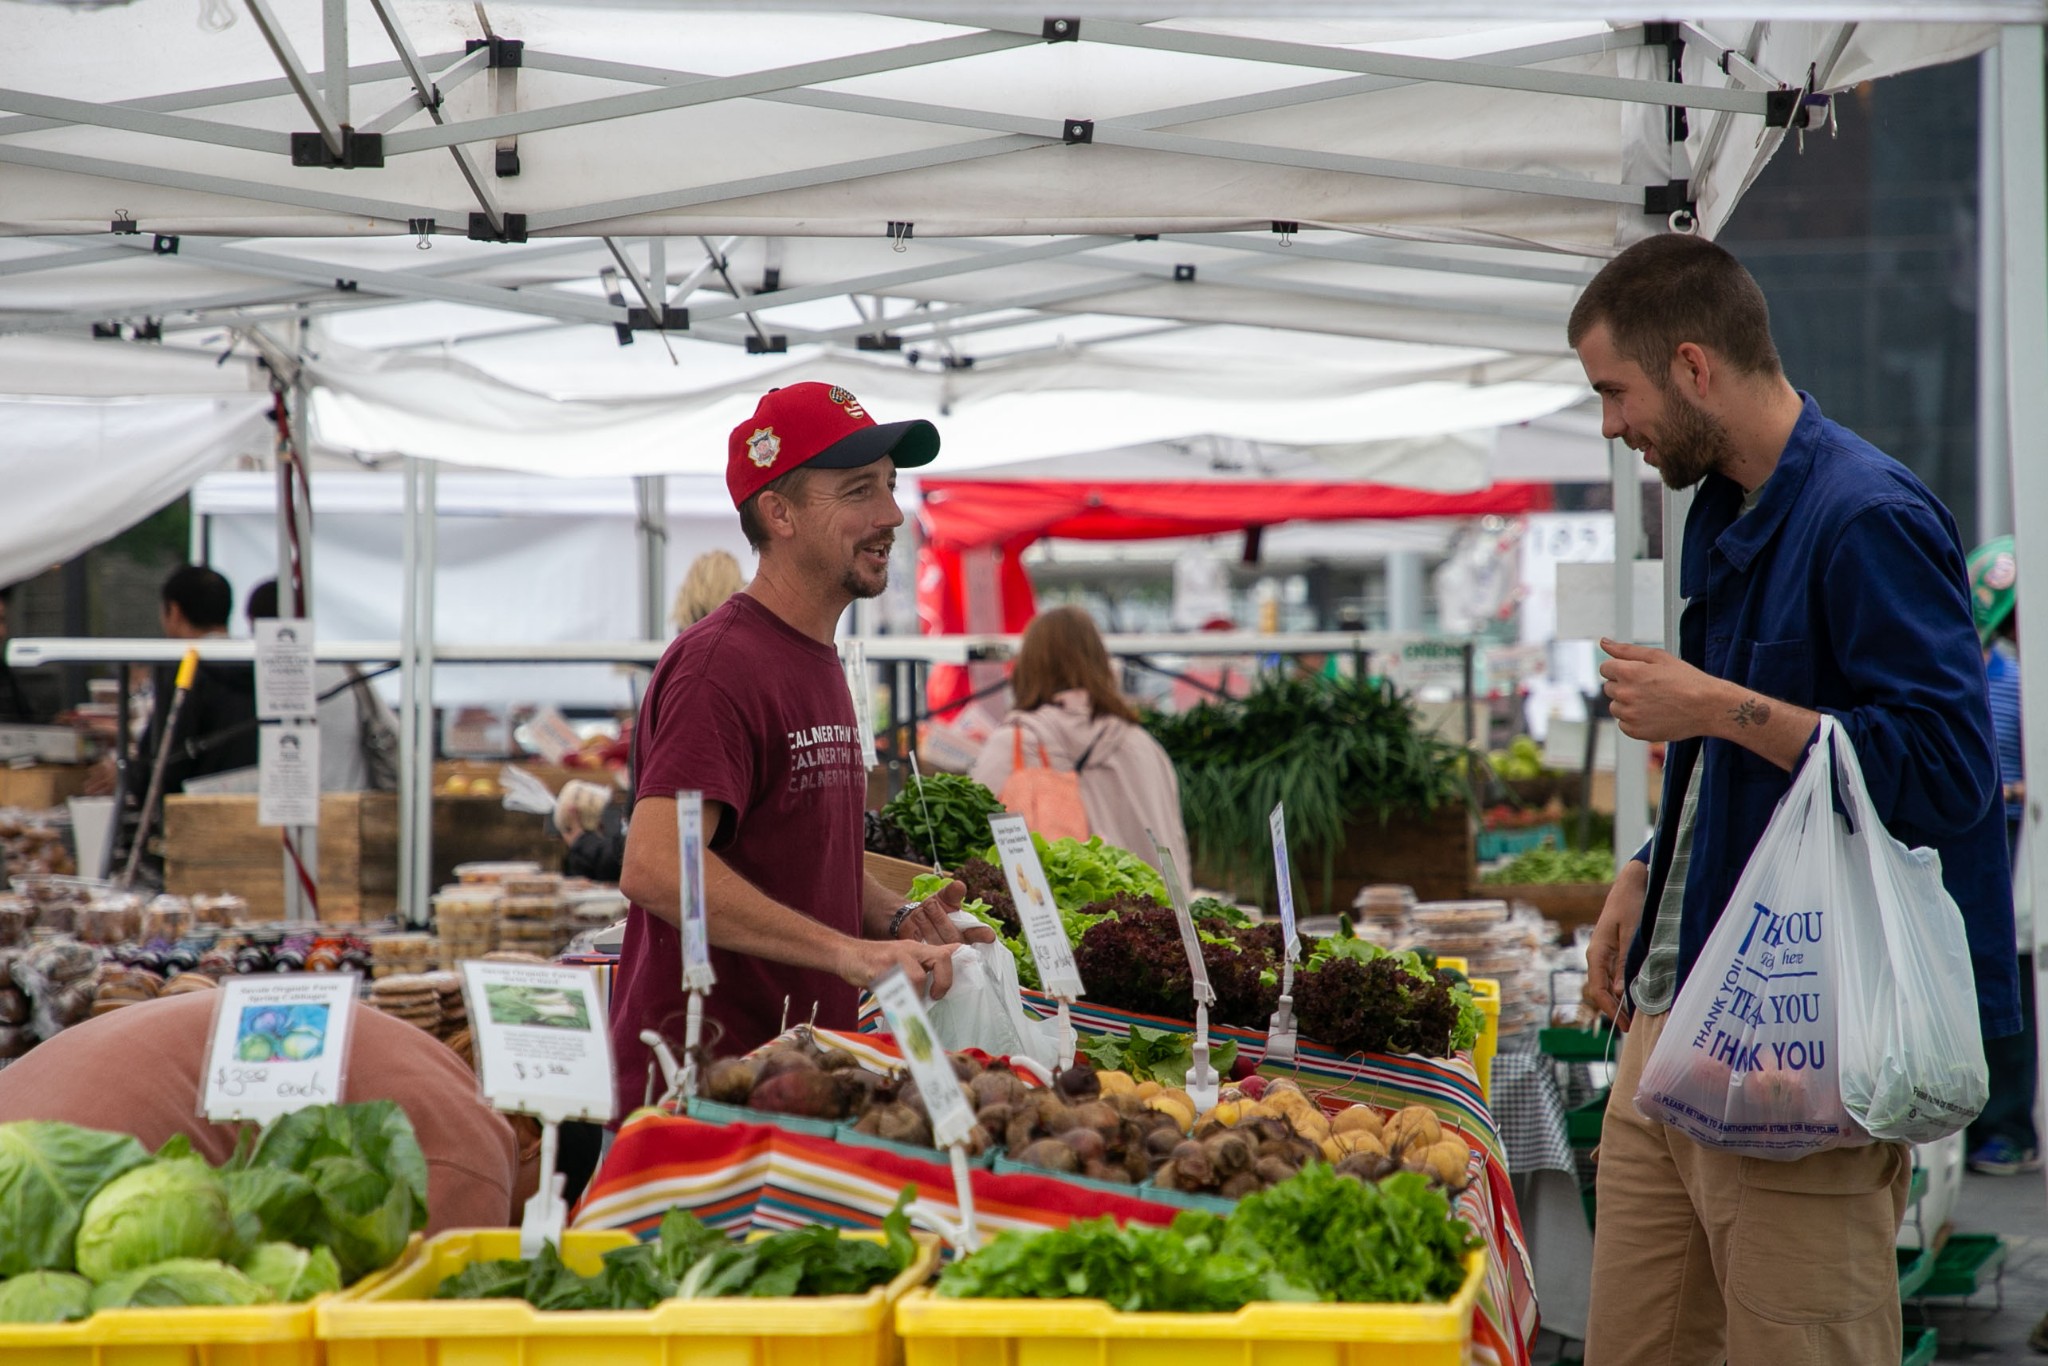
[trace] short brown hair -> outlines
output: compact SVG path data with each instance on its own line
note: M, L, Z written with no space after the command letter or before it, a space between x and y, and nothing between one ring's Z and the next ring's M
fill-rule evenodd
M1058 693L1080 688L1087 692L1094 716L1109 714L1136 723L1137 712L1116 686L1107 650L1092 619L1078 606L1066 606L1039 613L1025 630L1012 680L1014 703L1018 710L1031 711L1052 703Z
M1771 336L1767 301L1756 281L1729 251L1694 234L1666 233L1636 243L1611 260L1586 287L1569 315L1567 342L1575 349L1594 326L1605 323L1618 354L1638 365L1659 386L1668 385L1670 361L1679 346L1689 341L1708 349L1741 372L1769 377L1783 373Z
M759 500L762 494L773 491L799 504L804 501L804 486L813 470L805 465L799 465L764 485L737 507L742 531L750 546L758 553L771 538L759 512Z

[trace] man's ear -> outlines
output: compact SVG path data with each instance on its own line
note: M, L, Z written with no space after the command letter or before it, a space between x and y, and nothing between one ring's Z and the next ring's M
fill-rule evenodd
M1697 343L1685 342L1678 346L1671 363L1671 378L1674 385L1697 401L1706 397L1715 372L1713 358Z

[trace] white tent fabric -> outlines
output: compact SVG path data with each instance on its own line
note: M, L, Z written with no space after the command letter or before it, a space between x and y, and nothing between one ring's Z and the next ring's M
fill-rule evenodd
M438 481L437 637L444 644L540 644L635 639L639 629L633 488L623 479L538 478L447 472ZM319 635L330 640L398 640L402 599L402 484L396 472L316 472L312 475L314 618ZM209 474L193 487L193 516L206 519L212 562L241 594L276 572L275 480L263 474ZM531 701L573 706L624 707L631 701L626 675L603 665L443 665L435 667L435 700L443 706ZM666 607L694 556L714 547L735 554L745 569L753 562L719 478L675 478L668 484ZM388 697L398 696L394 675L379 682Z
M85 551L177 498L204 472L219 465L225 451L268 452L271 435L267 396L82 401L44 398L0 398L0 500L0 585L28 578Z

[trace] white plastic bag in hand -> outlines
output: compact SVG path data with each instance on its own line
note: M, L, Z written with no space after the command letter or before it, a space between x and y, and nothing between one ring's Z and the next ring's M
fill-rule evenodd
M936 1031L950 1049L978 1048L993 1055L1031 1058L1051 1069L1059 1064L1059 1041L1056 1023L1034 1019L1024 1011L1015 960L1001 942L963 944L952 956L953 983L945 996L928 1007ZM982 922L957 912L952 919L959 928L978 928Z
M1839 1025L1841 1097L1850 1116L1875 1138L1927 1144L1964 1129L1988 1098L1988 1077L1966 931L1960 910L1943 885L1939 857L1930 849L1909 850L1887 832L1876 813L1851 744L1836 722L1830 717L1822 723L1852 827L1843 837L1842 884L1850 902L1838 938L1842 1011Z
M1831 806L1829 746L1815 744L1767 827L1675 1002L1644 1070L1634 1100L1642 1114L1676 1128L1704 1145L1764 1158L1792 1160L1826 1149L1871 1141L1844 1108L1839 1079L1838 1008L1845 1002L1839 966L1842 924L1856 910L1843 895L1844 832Z

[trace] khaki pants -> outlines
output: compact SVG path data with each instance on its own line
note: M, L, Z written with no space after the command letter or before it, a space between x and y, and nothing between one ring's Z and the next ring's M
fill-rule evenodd
M1793 1366L1881 1366L1900 1357L1902 1338L1894 1245L1909 1191L1910 1165L1906 1147L1895 1142L1840 1149L1785 1163L1713 1150L1644 1117L1632 1102L1640 1075L1666 1017L1638 1017L1625 1039L1602 1131L1586 1366Z

